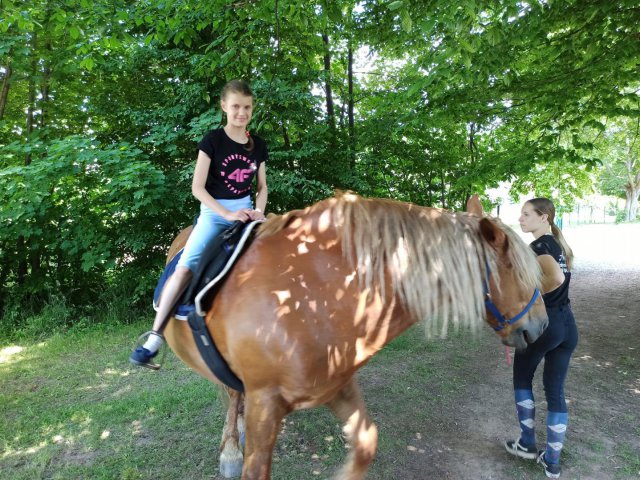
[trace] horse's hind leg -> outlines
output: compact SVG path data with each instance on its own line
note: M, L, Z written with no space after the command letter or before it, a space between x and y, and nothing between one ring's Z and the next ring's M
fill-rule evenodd
M219 468L221 475L227 478L234 478L241 476L243 465L243 456L240 441L240 436L238 428L239 413L242 401L242 394L232 389L225 387L221 387L220 390L222 395L228 400L227 411L220 447L221 450L219 462Z
M369 465L375 456L377 445L377 428L368 416L362 395L355 379L353 377L336 395L328 404L338 419L345 423L343 429L350 447L350 451L347 461L337 475L338 480L362 480L365 476Z

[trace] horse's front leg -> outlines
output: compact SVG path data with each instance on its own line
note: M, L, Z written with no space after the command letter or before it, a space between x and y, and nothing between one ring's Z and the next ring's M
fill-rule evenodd
M377 428L368 416L364 401L354 376L336 395L328 404L338 419L345 423L343 430L351 447L346 463L335 477L339 480L360 480L364 478L369 466L375 455L377 446Z
M242 448L240 440L240 434L238 429L239 413L242 401L242 394L230 388L223 387L228 397L227 412L221 440L220 451L219 468L221 475L227 478L236 478L241 476L243 465L243 459Z
M281 425L281 421L289 411L284 401L277 393L262 390L257 392L247 392L245 396L245 419L246 433L245 460L242 475L242 480L268 480L270 476L273 450Z

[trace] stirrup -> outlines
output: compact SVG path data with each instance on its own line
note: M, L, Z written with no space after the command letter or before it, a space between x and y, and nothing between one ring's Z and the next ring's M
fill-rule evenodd
M144 333L138 337L132 349L132 352L136 350L138 347L142 347L151 334L157 335L162 338L163 342L158 351L156 357L158 361L155 363L149 363L143 366L155 370L159 370L164 363L168 347L165 338L161 333L151 330Z

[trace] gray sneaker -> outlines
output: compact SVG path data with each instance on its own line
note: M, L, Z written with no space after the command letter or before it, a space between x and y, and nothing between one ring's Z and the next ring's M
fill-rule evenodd
M548 478L560 478L561 469L559 464L549 464L545 459L545 450L540 450L539 455L536 462L544 467L545 473Z
M505 449L511 454L518 457L528 459L536 459L539 455L536 447L526 447L521 444L519 439L517 440L509 440L504 443Z

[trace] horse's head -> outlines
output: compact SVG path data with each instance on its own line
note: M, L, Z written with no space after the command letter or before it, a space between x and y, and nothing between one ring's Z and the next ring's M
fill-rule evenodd
M479 232L488 248L485 257L486 273L484 284L485 303L487 310L487 321L501 338L504 344L518 348L525 348L542 334L548 323L546 311L539 289L540 283L540 269L532 251L516 234L506 227L491 219L484 216L478 197L473 195L467 204L467 211L481 217L478 224Z

